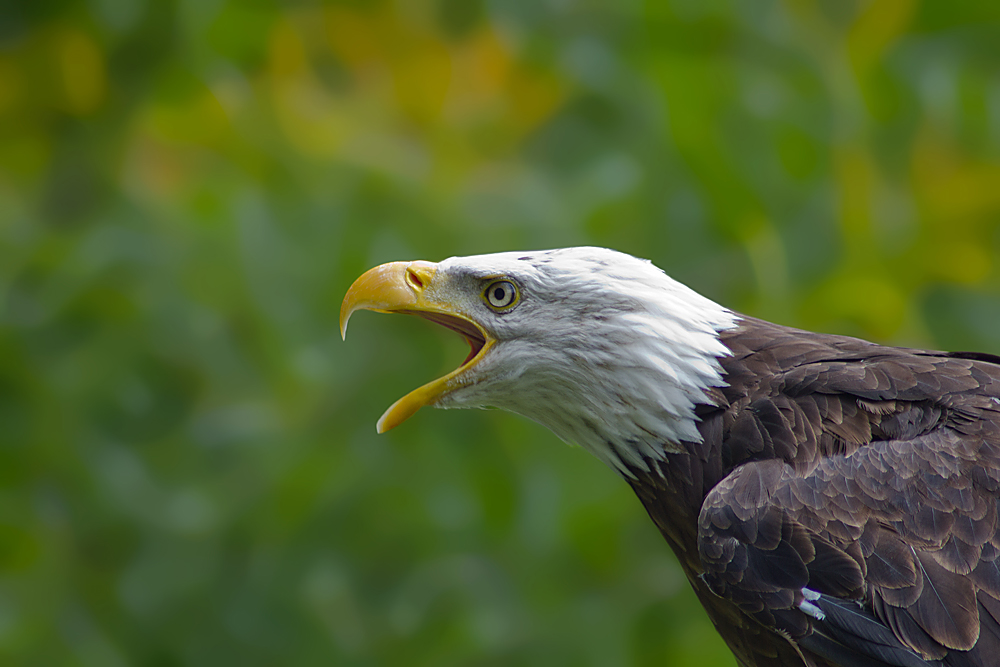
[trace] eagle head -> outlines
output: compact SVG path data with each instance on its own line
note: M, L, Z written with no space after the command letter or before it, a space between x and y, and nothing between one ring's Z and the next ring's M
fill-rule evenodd
M724 385L718 358L729 353L718 332L734 326L738 316L667 276L650 262L608 249L585 247L529 252L513 252L450 258L438 263L420 261L394 262L376 267L362 275L347 292L340 313L342 336L353 312L360 309L421 316L459 333L470 345L470 354L457 369L412 391L392 405L377 423L379 433L397 426L425 405L446 408L501 408L541 423L566 442L580 445L623 474L631 475L630 468L648 469L648 463L675 449L680 441L699 441L694 405L707 402L706 389Z

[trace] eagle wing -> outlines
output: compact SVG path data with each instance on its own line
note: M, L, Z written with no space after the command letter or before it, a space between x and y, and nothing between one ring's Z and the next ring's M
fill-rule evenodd
M799 645L833 664L860 665L991 665L1000 657L1000 537L997 504L1000 493L1000 366L984 355L947 354L885 348L833 337L799 350L777 339L746 353L736 366L768 365L770 374L756 369L747 377L772 378L766 383L743 384L734 372L723 419L723 454L735 468L709 492L699 516L698 543L707 586L757 620L797 639Z

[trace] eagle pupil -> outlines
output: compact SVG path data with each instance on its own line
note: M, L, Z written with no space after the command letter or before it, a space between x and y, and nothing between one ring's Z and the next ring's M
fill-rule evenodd
M495 291L494 294L496 301L500 302L504 301L505 291L502 287L498 287Z

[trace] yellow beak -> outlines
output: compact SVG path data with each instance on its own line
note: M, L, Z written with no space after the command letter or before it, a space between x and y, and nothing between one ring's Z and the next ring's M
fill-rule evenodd
M371 269L358 278L348 290L340 310L340 324L342 336L346 338L347 325L352 314L358 310L418 315L458 332L469 342L471 349L470 355L458 369L412 391L397 401L382 415L377 424L377 433L383 433L400 424L426 405L431 405L448 392L463 385L460 376L483 357L495 342L472 318L462 312L461 306L435 297L436 293L448 293L436 284L437 264L423 261L387 263Z

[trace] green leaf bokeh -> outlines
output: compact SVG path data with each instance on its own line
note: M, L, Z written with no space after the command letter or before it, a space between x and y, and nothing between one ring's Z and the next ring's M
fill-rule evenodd
M340 300L355 276L383 261L582 244L604 245L649 258L692 287L740 311L805 328L851 334L897 344L1000 351L1000 5L972 0L582 1L418 0L279 3L267 0L39 0L0 7L0 663L15 665L407 665L733 665L664 544L624 482L533 424L497 412L424 412L384 437L373 430L381 411L408 390L455 367L464 354L462 342L419 321L360 314L343 344L336 325Z

